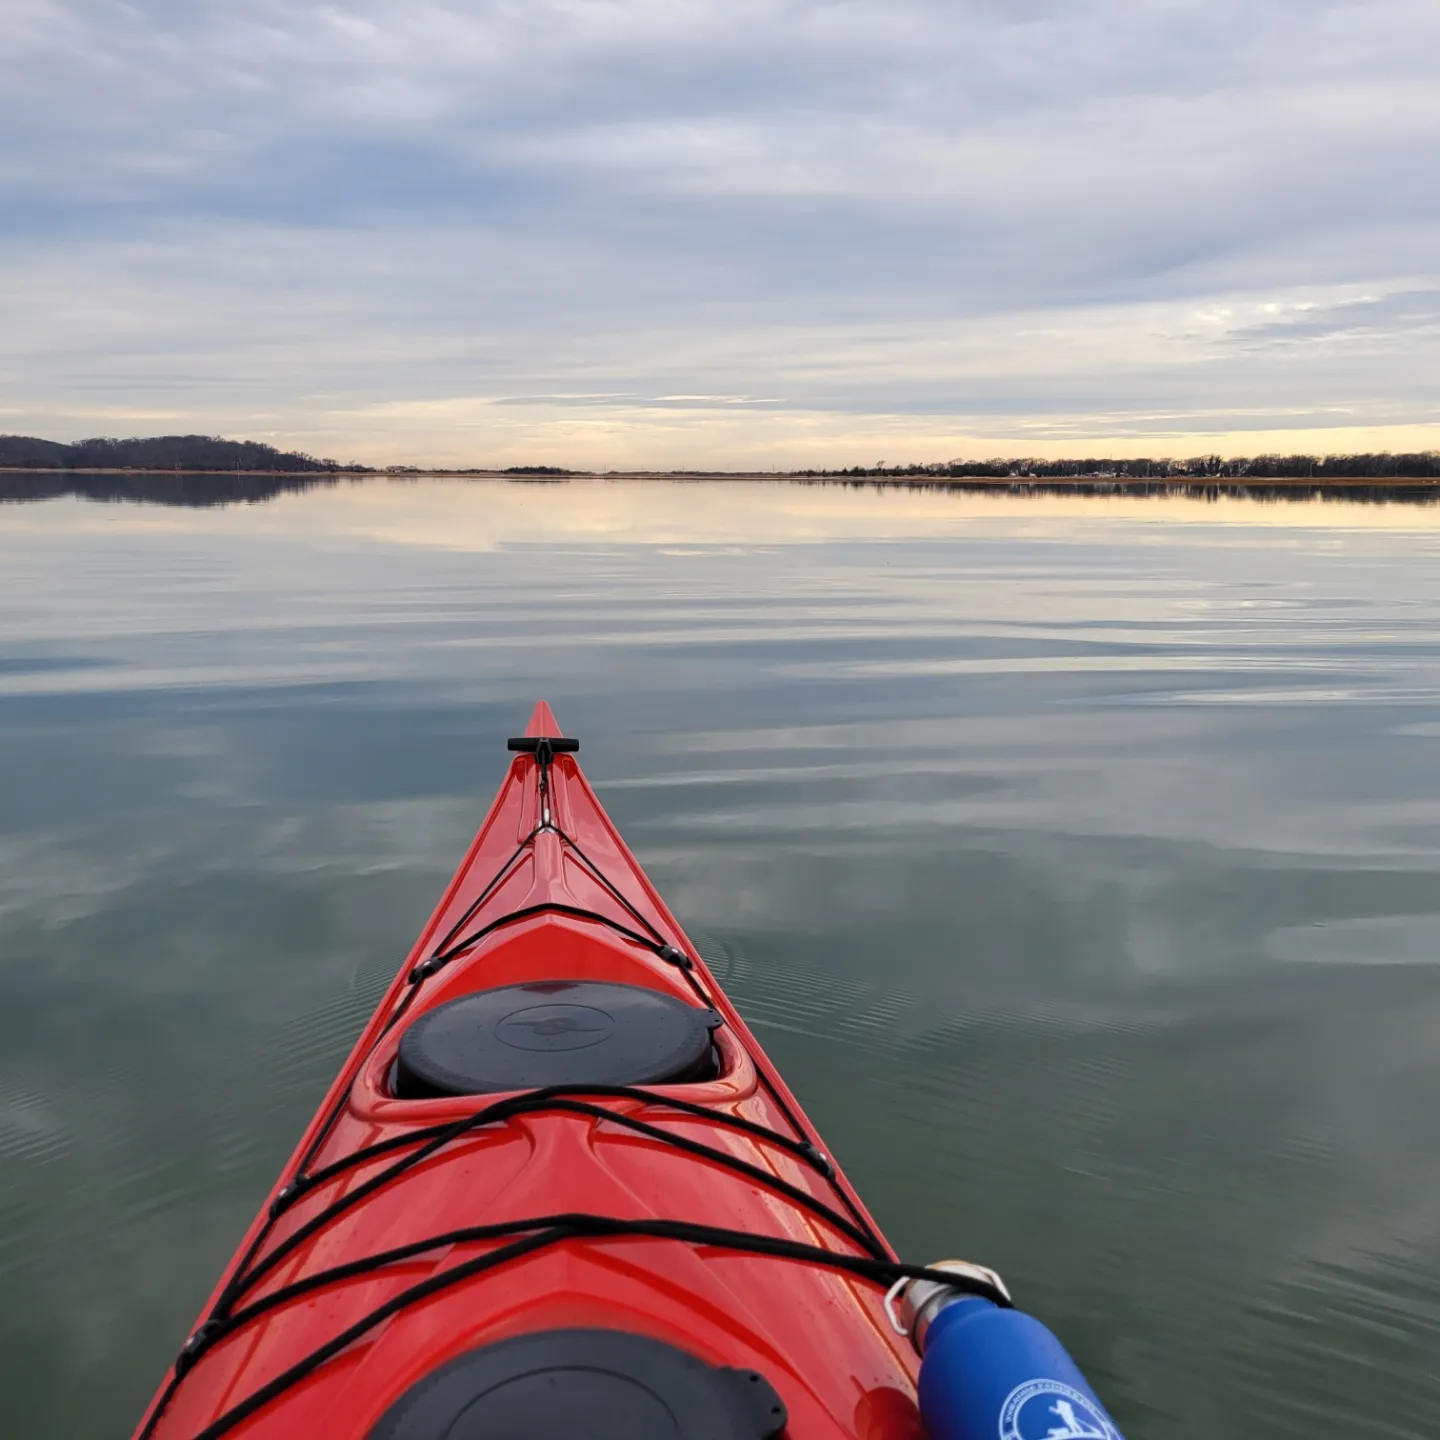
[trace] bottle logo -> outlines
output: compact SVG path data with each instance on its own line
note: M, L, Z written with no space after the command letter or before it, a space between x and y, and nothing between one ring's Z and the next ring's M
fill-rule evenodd
M999 1440L1123 1440L1119 1433L1098 1404L1073 1388L1053 1380L1036 1379L1012 1389L1002 1408L999 1422Z

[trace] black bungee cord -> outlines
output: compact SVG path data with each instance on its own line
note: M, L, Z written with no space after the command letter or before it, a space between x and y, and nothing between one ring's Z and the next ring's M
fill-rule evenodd
M255 1303L248 1314L253 1316L324 1285L370 1273L388 1263L403 1261L436 1246L468 1243L529 1231L529 1235L441 1271L391 1297L209 1423L192 1440L217 1440L276 1398L297 1384L385 1320L416 1303L464 1281L551 1246L575 1239L636 1238L668 1239L745 1254L794 1260L851 1274L885 1287L906 1278L931 1280L982 1298L1006 1309L1013 1304L1000 1288L979 1278L896 1261L849 1255L782 1238L681 1221L619 1219L580 1212L457 1230L307 1277Z

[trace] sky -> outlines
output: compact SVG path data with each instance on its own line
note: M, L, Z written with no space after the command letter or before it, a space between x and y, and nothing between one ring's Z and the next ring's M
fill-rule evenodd
M433 0L0 0L0 431L60 438L190 432L246 437L363 463L765 470L1017 455L1160 455L1440 448L1440 4L1419 0Z

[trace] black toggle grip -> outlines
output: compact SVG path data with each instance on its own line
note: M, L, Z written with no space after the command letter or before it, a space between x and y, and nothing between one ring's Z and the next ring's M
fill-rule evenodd
M665 943L656 951L658 958L679 968L687 971L693 969L693 962L685 952L674 946Z
M507 749L512 752L529 753L537 753L542 745L547 746L552 753L577 753L581 745L577 738L567 737L539 737L523 736L508 738Z

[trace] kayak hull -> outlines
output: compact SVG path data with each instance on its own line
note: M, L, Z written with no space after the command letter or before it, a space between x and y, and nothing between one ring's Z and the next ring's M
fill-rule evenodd
M812 1125L605 815L571 752L518 752L478 835L209 1300L191 1344L135 1433L144 1440L309 1436L363 1440L424 1377L477 1348L547 1331L620 1331L665 1342L710 1365L758 1371L782 1399L796 1440L916 1440L915 1354L887 1321L881 1286L843 1268L652 1233L673 1222L707 1233L743 1232L775 1247L809 1247L858 1261L891 1255L854 1190L824 1156ZM707 1076L627 1094L535 1097L520 1092L406 1097L396 1091L401 1039L417 1020L470 995L540 982L634 985L715 1012L714 1052ZM639 1231L605 1234L568 1232L500 1264L489 1261L521 1232L478 1236L472 1232L561 1216L598 1217ZM526 731L533 743L561 735L543 701ZM544 1044L571 1043L560 1022L543 1022ZM366 1269L369 1259L400 1251L400 1258ZM474 1119L516 1105L492 1123Z

